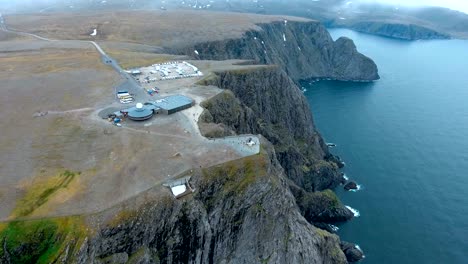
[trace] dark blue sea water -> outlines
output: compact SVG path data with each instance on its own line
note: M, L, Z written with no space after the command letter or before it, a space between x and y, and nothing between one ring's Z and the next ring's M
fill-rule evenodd
M350 83L327 81L303 85L307 90L305 94L311 105L317 125L325 140L339 145L331 151L343 158L347 165L344 171L350 179L356 180L363 188L357 192L345 192L339 186L338 194L344 203L360 211L360 217L340 226L339 234L343 240L355 242L365 251L366 257L364 263L468 263L468 41L453 40L408 42L376 37L340 29L331 31L332 37L347 36L354 40L359 51L374 59L379 68L381 80L373 83Z

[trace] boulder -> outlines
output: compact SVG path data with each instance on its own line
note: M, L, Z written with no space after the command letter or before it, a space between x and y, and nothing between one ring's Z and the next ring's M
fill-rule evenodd
M352 190L357 190L358 188L358 186L356 182L352 181L351 181L347 183L346 183L343 188L347 191Z
M361 260L365 257L361 249L358 248L356 244L351 243L343 241L341 241L340 244L341 249L344 253L349 263L353 263Z

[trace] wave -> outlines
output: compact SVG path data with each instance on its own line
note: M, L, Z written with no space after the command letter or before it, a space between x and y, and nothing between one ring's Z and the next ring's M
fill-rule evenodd
M337 232L339 229L340 228L334 225L330 224L329 225L330 227L333 231Z
M344 174L343 177L347 182L349 179L350 178L346 176L348 175Z
M359 245L355 244L355 248L362 252L363 254L363 251L360 247Z
M353 212L354 216L354 217L358 217L360 216L360 212L358 210L346 205L345 207L349 209L349 210Z
M363 258L367 257L364 255L364 251L361 249L359 245L355 244L355 246L354 247L362 253L363 253L362 258Z
M358 189L351 189L348 191L355 192L356 192L362 189L362 185L359 185L358 183L357 188Z

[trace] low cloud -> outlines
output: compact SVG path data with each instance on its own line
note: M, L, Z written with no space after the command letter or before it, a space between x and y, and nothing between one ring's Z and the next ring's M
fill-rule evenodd
M435 6L444 7L468 13L468 0L358 0L354 1L350 0L349 2L356 3L366 3L383 4L399 6L417 7L428 6Z

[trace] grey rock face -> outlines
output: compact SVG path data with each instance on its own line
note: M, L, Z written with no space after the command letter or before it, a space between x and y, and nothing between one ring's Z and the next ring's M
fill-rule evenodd
M230 131L219 134L229 134L233 131L238 134L250 133L255 134L263 134L275 147L278 159L286 174L295 184L309 191L317 191L336 187L342 181L336 162L323 160L331 156L320 135L315 128L309 106L303 94L290 78L278 67L270 66L268 67L260 67L247 70L221 72L217 74L217 78L207 81L211 84L229 90L215 97L204 104L206 110L201 119L207 123L221 124Z
M354 263L363 259L364 258L364 254L363 253L355 244L343 241L340 244L341 248L345 254L347 259L349 263Z
M364 56L358 52L356 47L354 43L351 39L344 37L340 37L334 44L334 51L332 54L332 63L334 71L335 78L342 80L372 80L379 79L376 69L372 66L374 62L369 58Z
M262 143L267 152L254 157L195 172L192 183L198 190L196 194L183 200L168 199L158 202L138 211L138 216L116 226L103 229L94 237L88 240L75 257L83 263L104 263L108 260L140 260L144 263L315 263L347 263L345 256L340 248L337 236L316 228L307 222L298 211L294 198L289 190L282 170L274 156L274 150L267 142ZM250 184L245 184L246 176Z
M377 66L371 59L359 53L351 40L347 39L340 39L334 42L330 35L320 23L315 21L305 22L291 21L287 23L279 22L259 25L260 29L246 32L242 38L203 43L173 51L180 54L194 55L194 50L198 51L197 58L217 60L230 59L250 59L262 64L273 64L278 65L295 81L313 78L328 78L340 80L363 81L370 81L379 79Z

